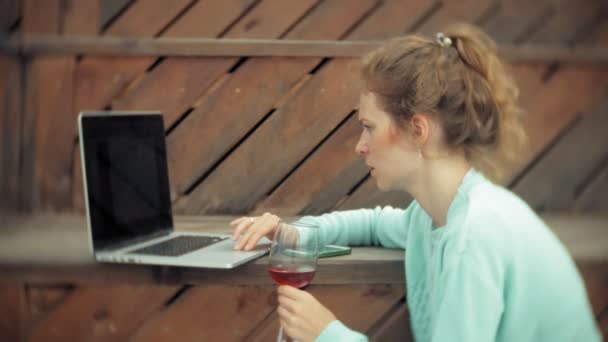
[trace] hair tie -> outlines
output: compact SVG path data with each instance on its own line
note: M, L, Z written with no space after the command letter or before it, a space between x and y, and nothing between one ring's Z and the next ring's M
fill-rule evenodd
M446 36L441 32L438 32L436 35L436 40L438 44L442 47L447 47L452 46L452 39Z

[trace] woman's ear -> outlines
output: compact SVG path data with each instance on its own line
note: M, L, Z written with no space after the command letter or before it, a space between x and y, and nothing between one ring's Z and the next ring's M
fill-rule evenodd
M411 137L414 143L419 146L424 144L428 141L431 134L432 126L431 120L427 115L419 113L414 113L410 120L410 131Z

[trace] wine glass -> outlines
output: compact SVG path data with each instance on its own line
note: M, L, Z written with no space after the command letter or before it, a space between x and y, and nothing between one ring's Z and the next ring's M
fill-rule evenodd
M280 285L287 285L299 288L303 288L311 283L316 271L316 267L320 249L319 244L319 228L317 224L296 221L290 223L280 222L274 236L270 251L268 270L273 280ZM280 326L278 336L277 342L283 342L283 327Z

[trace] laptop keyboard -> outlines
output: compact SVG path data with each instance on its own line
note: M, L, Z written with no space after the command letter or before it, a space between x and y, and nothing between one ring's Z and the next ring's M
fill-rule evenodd
M129 254L141 254L165 256L180 256L199 249L216 243L227 239L227 238L204 236L179 236L174 238L152 245L141 248L130 252Z

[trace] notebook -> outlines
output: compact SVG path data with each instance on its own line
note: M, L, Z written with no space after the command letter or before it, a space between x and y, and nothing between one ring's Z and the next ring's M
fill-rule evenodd
M178 232L174 230L169 181L163 115L159 112L106 112L81 112L78 118L89 243L96 260L102 262L146 264L214 268L231 268L266 254L270 242L266 240L251 251L233 251L233 242L228 234Z

